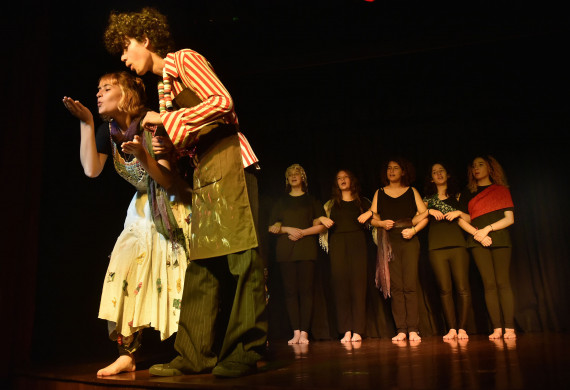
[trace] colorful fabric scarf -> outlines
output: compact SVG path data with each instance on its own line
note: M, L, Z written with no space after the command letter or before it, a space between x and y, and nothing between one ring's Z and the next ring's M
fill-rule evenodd
M510 192L508 188L497 184L493 184L482 191L469 201L468 206L468 210L471 217L473 219L493 211L514 207Z
M171 208L169 195L166 190L148 175L148 188L149 200L152 217L158 232L170 240L173 246L179 245L184 249L187 259L190 259L189 254L182 228L179 227ZM152 145L152 132L144 131L144 138L146 145ZM150 155L153 159L155 156L152 146L147 148Z
M429 209L435 209L445 214L449 212L455 211L456 209L448 204L444 201L439 199L438 195L437 193L429 197L424 197L423 201L427 203L428 210Z
M381 228L376 228L377 238L377 245L378 243L377 256L375 278L375 285L383 294L385 299L391 297L390 290L390 273L388 264L393 258L393 253L387 229Z

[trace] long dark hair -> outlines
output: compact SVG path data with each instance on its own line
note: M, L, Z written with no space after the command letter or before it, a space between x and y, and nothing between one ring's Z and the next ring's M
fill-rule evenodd
M438 193L437 187L432 180L432 175L433 167L437 164L441 165L446 171L448 176L447 183L447 187L446 192L449 197L455 197L460 192L460 188L457 180L455 176L448 168L447 164L437 161L430 165L429 171L427 173L424 188L424 193L426 197L428 197Z
M384 186L388 186L390 183L387 176L387 169L390 162L394 162L398 164L402 170L403 174L401 180L401 186L410 186L415 180L415 170L412 164L406 159L402 157L394 157L385 161L383 165L383 169L381 173L381 180Z
M350 188L351 194L360 210L362 210L362 202L360 196L361 187L359 182L355 175L350 170L344 169L340 169L335 173L332 189L332 193L333 205L340 207L342 198L342 193L339 188L337 180L337 177L340 172L345 172L350 180Z

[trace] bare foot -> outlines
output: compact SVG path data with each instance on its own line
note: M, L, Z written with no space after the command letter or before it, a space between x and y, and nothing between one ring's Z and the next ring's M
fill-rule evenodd
M301 331L300 336L298 343L301 344L309 344L308 333L304 331Z
M122 372L130 372L135 371L136 367L134 357L133 355L121 355L117 360L105 368L101 369L97 372L97 376L109 376L118 374Z
M402 341L406 340L406 334L402 332L401 332L392 338L392 341Z
M412 341L421 341L421 338L417 332L409 332L409 340Z
M301 334L300 330L294 330L294 335L292 339L288 340L288 343L289 345L294 344L298 344Z
M498 339L502 337L502 328L495 328L492 334L490 336L489 334L489 339Z
M351 341L351 332L349 331L347 331L344 336L340 341L343 343L347 343Z
M351 341L354 342L360 342L362 341L362 337L357 333L353 333L353 335Z
M464 340L469 338L469 337L467 333L464 329L459 329L458 332L457 338L461 340Z
M510 328L505 328L504 339L516 339L516 337L517 337L514 329Z
M443 338L445 340L451 340L456 338L457 337L457 333L455 329L450 329L448 333L449 334L444 335Z

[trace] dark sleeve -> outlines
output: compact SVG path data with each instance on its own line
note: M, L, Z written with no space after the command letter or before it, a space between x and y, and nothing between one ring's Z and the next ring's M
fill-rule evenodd
M109 155L112 155L109 127L109 123L105 122L97 128L96 135L96 145L98 153Z
M277 222L282 222L282 201L281 199L277 199L277 200L273 206L270 214L269 225L273 225Z
M469 214L468 209L468 204L472 197L472 195L468 189L466 189L461 193L459 201L459 207L458 209L464 213Z
M312 199L313 205L313 219L315 219L326 215L324 209L323 205L317 200L314 198Z

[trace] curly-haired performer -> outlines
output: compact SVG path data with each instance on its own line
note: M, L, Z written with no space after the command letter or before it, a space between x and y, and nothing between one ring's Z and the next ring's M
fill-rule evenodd
M481 156L474 159L468 169L468 187L461 197L464 210L469 212L468 218L473 226L467 225L461 225L466 231L472 235L468 240L468 245L483 281L487 309L494 329L489 339L497 339L503 337L508 340L516 338L514 327L514 298L510 282L509 272L512 250L512 246L509 233L507 228L514 223L514 206L503 169L497 161L491 156ZM485 240L493 241L490 246L484 246ZM503 323L505 331L503 336Z
M150 111L142 121L144 125L162 124L180 152L192 155L196 165L193 173L192 226L190 242L191 263L187 268L179 327L174 347L180 355L169 363L151 366L151 375L170 376L211 371L215 376L234 377L250 374L255 371L266 341L267 325L265 313L264 277L262 260L258 253L258 241L255 223L257 216L257 182L253 172L257 165L257 159L244 136L238 132L238 122L231 97L205 58L197 52L187 49L171 53L172 42L166 17L153 8L146 8L139 12L111 14L105 34L105 44L111 53L121 54L121 59L127 67L141 75L151 72L159 76L160 113ZM220 309L231 306L227 327L218 330ZM221 298L234 297L228 306Z
M362 223L371 218L370 223L378 228L378 255L376 279L377 285L382 291L385 297L392 296L392 311L398 334L391 339L394 341L404 341L408 336L410 341L420 341L419 330L419 318L417 288L420 245L416 233L428 224L426 218L416 222L418 215L425 212L426 208L417 190L410 186L414 179L414 170L412 164L402 158L389 160L381 176L384 186L377 190L374 196L371 209L360 215L358 220Z
M98 371L98 376L107 376L135 370L135 354L141 343L142 330L148 326L160 331L162 340L176 332L180 312L179 308L187 262L187 245L190 208L188 198L184 193L188 193L189 187L173 170L162 146L159 150L153 148L160 141L168 142L168 137L158 139L140 128L140 121L147 110L144 105L146 96L143 81L139 78L126 72L105 74L100 80L97 96L98 113L106 120L95 133L93 114L78 101L65 96L63 103L70 113L80 120L81 136L80 157L86 176L97 177L102 171L109 155L118 173L137 189L128 209L123 231L116 241L104 281L99 313L99 317L108 321L110 338L117 341L120 356L114 363Z

